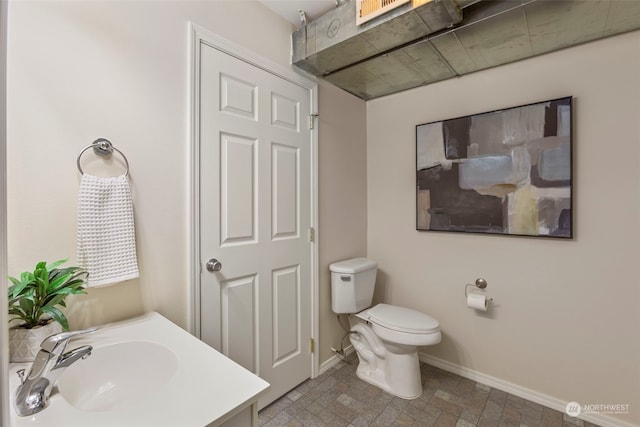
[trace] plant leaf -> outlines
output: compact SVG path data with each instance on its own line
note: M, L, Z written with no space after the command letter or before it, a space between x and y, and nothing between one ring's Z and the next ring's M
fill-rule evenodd
M61 311L54 307L45 307L44 309L43 307L43 312L49 315L62 326L63 330L68 331L69 327L68 322L65 316Z
M67 259L59 260L46 265L46 269L50 271L67 262L68 261L68 257Z
M26 315L30 315L32 312L34 303L32 299L28 297L23 297L25 298L20 299L19 304L20 308Z
M24 312L21 310L19 306L11 306L8 311L9 315L12 315L17 316L23 319L26 317Z
M14 298L23 293L25 289L31 285L35 285L34 276L30 273L26 272L21 274L21 278L19 282L12 287L12 297Z
M68 274L54 276L56 278L50 277L49 287L48 285L47 291L50 292L55 291L62 284L69 280L72 276L72 273L66 273Z

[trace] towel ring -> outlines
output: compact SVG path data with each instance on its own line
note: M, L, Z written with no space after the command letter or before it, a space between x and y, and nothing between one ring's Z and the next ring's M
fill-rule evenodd
M91 144L83 148L79 154L77 160L77 167L81 174L84 175L84 173L81 167L80 161L82 154L90 148L93 148L94 152L101 157L106 157L112 154L114 150L121 155L124 161L126 166L125 177L128 176L129 170L129 164L127 159L125 155L113 145L110 141L104 138L98 138Z

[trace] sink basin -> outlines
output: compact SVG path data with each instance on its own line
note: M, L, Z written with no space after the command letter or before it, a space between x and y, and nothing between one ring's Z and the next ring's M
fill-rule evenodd
M80 410L100 412L123 409L129 406L139 405L142 401L150 398L162 388L173 376L177 372L178 361L174 353L165 347L156 343L140 341L120 343L94 348L90 357L69 367L57 382L59 392L68 403Z
M79 337L70 342L67 351L87 344L93 347L92 354L86 359L77 361L62 372L52 393L48 407L35 415L22 417L12 408L10 422L11 427L45 426L50 427L216 427L257 425L257 400L267 391L269 384L196 338L158 313L149 313L140 317L102 326L94 333ZM15 405L15 392L20 382L16 372L20 369L29 369L29 363L10 364L10 405Z

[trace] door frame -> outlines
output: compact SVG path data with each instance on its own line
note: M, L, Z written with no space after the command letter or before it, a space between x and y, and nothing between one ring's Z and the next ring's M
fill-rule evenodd
M8 12L8 2L2 1L0 5L0 182L0 211L3 215L0 219L0 277L7 278L7 202L6 139L6 116L7 104L6 100L7 78L7 34ZM0 310L0 425L9 425L9 413L10 409L9 402L9 379L8 322L7 304L7 295L3 288L0 297L0 306L4 308Z
M200 216L199 212L200 204L199 124L200 56L200 45L205 44L303 88L310 92L310 113L317 116L318 106L318 86L316 81L296 73L293 69L282 66L212 32L192 22L189 22L189 71L188 75L189 89L189 143L188 168L190 172L189 181L189 248L187 261L189 272L189 289L191 293L190 301L189 332L201 339L201 328L200 291L201 283ZM319 373L319 297L318 210L318 126L314 125L311 131L311 226L315 231L314 240L310 246L311 268L311 336L315 343L315 348L312 354L311 378L315 378Z

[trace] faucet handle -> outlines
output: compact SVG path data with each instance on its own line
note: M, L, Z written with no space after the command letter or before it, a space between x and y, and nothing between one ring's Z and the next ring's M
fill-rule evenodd
M87 334L92 333L98 330L97 326L87 329L75 331L62 332L57 334L52 335L44 339L40 345L42 349L50 353L53 353L59 356L62 354L69 340L79 335Z
M20 369L15 373L18 375L21 384L24 384L26 380L25 375L25 369Z

